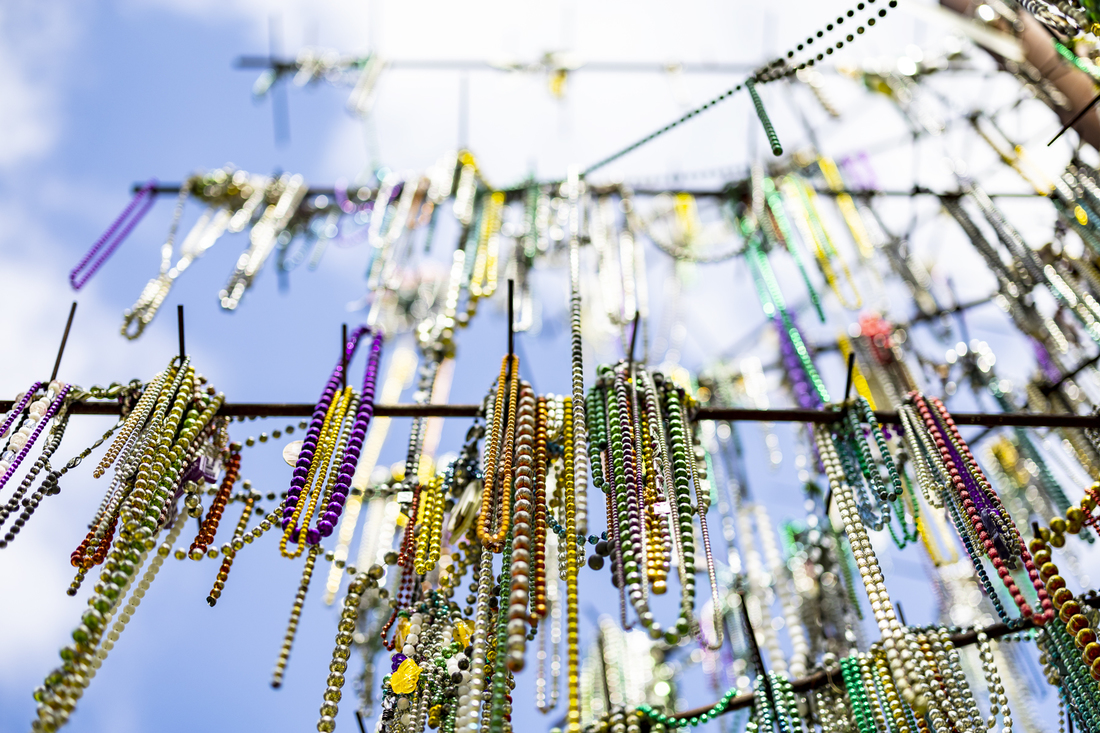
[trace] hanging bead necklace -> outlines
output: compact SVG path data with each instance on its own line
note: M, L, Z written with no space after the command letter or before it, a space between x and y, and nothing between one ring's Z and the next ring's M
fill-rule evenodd
M1040 527L1038 534L1029 543L1034 556L1035 563L1039 565L1045 588L1050 593L1059 619L1064 626L1066 634L1073 639L1073 644L1080 653L1075 660L1063 659L1066 664L1073 667L1081 667L1096 681L1100 682L1100 645L1097 641L1097 633L1089 619L1084 613L1080 603L1066 586L1066 582L1059 573L1057 565L1052 562L1050 549L1047 544L1051 533ZM1097 694L1097 686L1094 682L1092 697Z
M202 445L213 433L212 421L223 400L221 395L216 396L196 391L194 371L185 359L178 367L178 391L171 397L172 409L167 411L169 396L165 395L154 418L166 414L163 424L158 418L154 422L156 440L149 440L142 467L138 471L132 488L119 509L119 518L123 520L118 542L105 560L101 581L89 602L90 608L81 616L81 625L72 633L74 644L61 651L65 664L50 674L35 696L39 702L37 728L53 731L65 722L94 672L117 638L118 628L108 633L109 618L119 606L163 528L172 525L168 540L174 542L187 514L181 513L176 517L175 504L181 482L190 471ZM118 620L126 623L168 552L158 553Z
M495 398L491 433L484 460L484 482L480 516L477 528L478 537L485 546L494 552L499 552L511 521L511 489L514 454L516 418L520 382L518 374L519 362L517 355L508 355L502 362ZM501 507L498 516L499 526L493 528L490 508L499 503ZM504 400L507 393L507 406Z
M820 424L815 427L815 438L821 460L828 478L834 501L840 511L875 617L889 661L890 671L901 697L917 712L923 714L929 706L929 689L925 679L926 669L919 658L912 668L907 669L902 660L912 660L918 653L914 648L915 642L898 621L883 580L881 570L862 521L859 517L851 487L847 485L829 428Z
M1034 621L1043 624L1053 616L1054 610L1034 563L1016 528L958 432L953 420L940 401L934 397L927 400L917 392L911 396L933 440L936 444L952 481L955 501L965 513L974 537L981 544L974 546L990 560L1024 617L1031 617L1034 613L1013 580L1007 563L1015 564L1016 556L1021 560L1037 593L1041 608Z
M333 562L326 585L325 602L331 605L338 591L363 502L363 493L375 468L390 427L391 419L386 416L374 419L363 445L361 459L356 467L352 478L350 491L337 535L337 544L333 551ZM380 403L393 404L399 400L400 394L416 365L416 358L412 349L402 347L397 350L391 359L383 385L378 396ZM373 406L370 401L364 398L363 404Z
M9 436L5 447L0 455L0 490L4 487L33 447L38 438L48 423L60 410L72 386L53 381L47 387L45 394L40 398L33 401L27 409L27 415L18 429ZM32 394L36 393L40 383L37 383L33 392L27 392L9 415L0 431L0 435L5 435L14 424Z
M621 571L613 562L613 572L622 572L623 587L640 621L653 638L665 637L666 642L674 644L694 627L694 539L692 531L690 495L692 479L687 446L688 437L679 393L659 374L653 377L652 391L646 389L651 383L635 374L633 381L628 379L627 364L616 367L601 366L598 371L606 397L601 396L599 386L594 394L592 432L595 443L608 445L601 452L609 457L604 462L609 468L607 479L595 482L606 491L612 510L608 518L611 539L617 543L616 557L621 564ZM666 526L664 516L674 523L674 528L666 531L669 551L674 535L681 553L680 573L681 585L680 613L676 623L666 630L653 617L643 587L653 582L655 592L664 590L662 574L649 572L648 555L655 554L648 547L643 518L659 519L650 526ZM647 505L644 474L639 478L639 466L645 467L645 442L639 434L642 420L631 419L633 404L648 411L646 426L655 429L649 434L656 443L653 453L660 457L653 464L654 484L668 480L671 496L675 496L675 506L668 501ZM661 421L667 416L669 441L666 448ZM645 400L632 400L630 394L642 389ZM664 406L665 416L653 407ZM605 414L607 430L605 441L603 424ZM659 495L655 490L649 497L657 499ZM661 539L660 529L652 535Z
M358 461L361 447L373 414L374 392L382 342L382 332L376 332L373 337L361 394L356 400L357 409L349 411L354 417L347 452L332 454L335 433L343 424L343 415L348 412L353 391L350 387L336 393L362 336L370 331L369 327L361 326L353 331L315 409L296 462L291 483L282 507L284 535L280 542L281 553L286 557L298 557L306 544L315 545L322 537L331 534L343 508ZM316 527L310 528L308 524L318 503L323 498L329 500L318 518ZM322 497L321 489L331 461L334 481ZM297 549L291 552L286 549L289 542L297 543Z
M821 219L816 206L816 195L802 179L792 175L784 177L779 187L798 227L801 236L807 247L812 246L822 273L841 305L848 310L858 310L862 305L862 299L855 285L851 271L837 251ZM838 263L851 291L851 300L841 292L833 261Z
M810 300L821 323L825 323L826 319L819 295L808 275L803 257L795 242L794 235L783 205L783 198L778 191L772 178L757 175L754 167L753 190L754 215L761 224L765 234L774 233L779 243L784 244L794 261L809 295ZM756 202L758 197L763 199L760 205ZM767 212L764 211L763 203L767 204Z
M30 433L26 422L14 436L27 437L29 433L35 437L50 419L56 419L40 455L35 461L6 504L0 507L0 527L4 526L8 518L22 506L23 510L0 541L0 549L5 548L16 536L47 493L57 493L56 484L58 478L71 466L66 466L60 471L53 471L48 461L61 444L68 422L69 416L68 409L81 390L73 390L67 385L60 390L58 402L48 405L45 412L40 412L41 400L32 404L28 420L34 432ZM48 474L38 491L34 492L29 500L24 498L34 481L43 470L47 470ZM30 449L34 437L28 437L28 442L5 475L5 481L18 464L20 458ZM111 428L93 447L88 449L84 456L107 439L115 428Z
M506 645L508 670L513 673L521 671L525 665L524 658L529 617L531 552L535 471L534 466L535 419L536 404L534 392L529 384L524 381L521 385L517 425L516 458L516 477L514 485L514 508L512 529L511 556L509 565L510 581L510 591L507 606L507 634Z
M775 320L784 352L784 360L789 372L796 383L796 395L802 406L817 409L830 400L823 381L814 365L804 340L792 317L788 312L784 298L766 256L759 247L759 232L744 216L741 220L742 231L747 240L746 254L754 279L758 296L766 316Z
M216 576L213 586L207 598L208 604L213 607L221 595L237 552L243 549L244 545L251 542L251 535L246 535L250 538L245 541L247 525L252 515L255 503L259 499L259 494L251 491L251 485L250 481L244 481L242 485L246 492L248 492L242 513L235 528L231 542L222 546L223 561Z
M75 595L87 571L96 565L104 562L111 547L120 518L123 503L134 487L128 482L139 471L140 463L149 464L155 456L160 435L165 428L165 419L173 396L180 390L187 372L185 364L180 368L171 364L146 389L127 421L133 428L129 435L123 434L116 437L115 443L101 462L94 475L98 477L117 459L119 466L93 521L91 530L70 558L71 564L78 569L76 578L67 591L69 595ZM121 446L115 457L111 455L116 446ZM142 403L147 396L148 401L143 409Z
M316 507L324 490L324 484L329 465L337 449L337 442L343 433L345 419L352 401L356 398L353 389L349 386L337 392L334 399L328 406L319 433L315 449L310 451L309 466L303 483L299 486L292 484L284 503L284 522L286 526L280 544L281 555L289 559L297 558L305 550L308 539L314 539L314 545L319 539L319 535L311 538L309 525ZM297 547L293 550L287 550L287 544L293 541ZM295 493L294 489L300 489L300 494ZM304 452L308 444L303 444Z

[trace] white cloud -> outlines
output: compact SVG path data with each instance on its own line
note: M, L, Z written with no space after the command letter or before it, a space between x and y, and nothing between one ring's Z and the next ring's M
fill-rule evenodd
M59 132L57 75L63 64L63 52L74 36L74 28L67 9L49 4L23 3L0 7L0 100L0 168L9 168L38 157L49 151Z

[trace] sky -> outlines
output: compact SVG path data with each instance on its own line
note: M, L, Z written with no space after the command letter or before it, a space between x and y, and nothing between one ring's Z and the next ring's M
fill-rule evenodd
M129 200L131 184L154 177L167 182L230 163L250 172L298 172L319 185L363 177L375 161L392 170L421 171L462 141L475 152L490 181L504 185L532 175L552 179L609 154L741 80L735 75L575 73L559 101L540 75L395 69L382 76L370 129L344 111L348 88L323 85L289 89L290 143L276 145L270 105L249 95L257 72L233 69L237 55L267 53L273 23L286 53L317 46L395 59L533 59L563 49L591 61L760 63L832 17L820 3L448 3L120 0L94 4L63 0L49 4L13 3L0 8L0 305L1 395L12 396L49 372L71 300L80 302L60 378L85 386L153 376L176 350L174 305L186 304L188 349L197 368L233 401L313 402L336 361L340 324L363 317L347 308L363 296L363 250L331 248L316 272L293 272L286 287L264 271L236 313L221 312L216 297L246 239L226 237L183 275L144 336L131 343L120 336L121 315L156 271L173 204L163 198L97 276L77 295L68 287L67 272ZM338 616L311 591L283 689L273 692L268 684L301 568L278 558L270 541L243 553L216 610L204 602L215 568L209 563L169 562L73 716L69 731L313 729ZM31 691L51 669L85 602L63 594L72 576L67 561L102 493L86 465L71 473L0 559L0 623L0 730L26 730L34 713ZM828 72L825 83L843 117L829 121L804 86L780 84L761 90L781 140L792 150L808 143L801 117L807 117L823 150L837 157L869 149L881 188L951 187L960 161L993 191L1028 190L960 123L941 136L910 145L908 128L891 103L840 73ZM739 96L597 174L595 180L715 186L768 154L747 97ZM742 261L692 267L670 329L681 335L680 360L694 370L738 348L772 362L775 351ZM917 218L914 246L937 273L937 287L965 301L988 295L995 282L934 201L889 200L881 210L898 229ZM543 327L519 338L524 374L541 393L568 391L567 283L559 262L535 274ZM461 336L452 402L479 402L503 353L505 325L499 298ZM945 30L905 10L907 2L836 59L841 66L896 59L948 43ZM990 76L988 59L972 51L977 72L934 81L930 103L952 120L976 106L991 109L1016 101L1016 82ZM1022 381L1031 369L1030 356L995 307L975 310L967 323L1004 358L1005 376ZM754 467L749 475L777 519L801 515L801 499L793 468ZM241 472L265 492L284 488L290 475L274 443L247 449ZM1049 139L1058 123L1039 103L1026 101L1005 118L1006 131L1028 142ZM895 567L914 623L932 622L933 602L920 588L924 573L903 559ZM672 264L651 245L647 251L655 326L666 314ZM1042 202L1020 201L1009 212L1026 237L1048 237L1052 216ZM75 418L60 452L66 459L110 425L103 418ZM806 325L812 340L828 341L856 318L830 299L828 326ZM913 314L896 283L870 299L902 321ZM586 370L622 355L604 333L587 343ZM611 608L605 578L585 575L581 586L594 608ZM1072 142L1034 151L1051 173L1066 162ZM832 391L843 390L840 359L823 358L821 368ZM398 460L408 422L397 420L383 461ZM443 449L458 449L468 423L454 420L444 431ZM805 300L792 267L776 265L793 301ZM232 425L237 440L287 423ZM519 720L541 730L552 724L529 709L516 709ZM714 694L703 687L685 692L685 703L698 706ZM353 704L341 705L339 730L354 730ZM748 425L742 432L750 449L763 446L763 433ZM532 699L530 674L516 693ZM183 227L199 214L190 207Z

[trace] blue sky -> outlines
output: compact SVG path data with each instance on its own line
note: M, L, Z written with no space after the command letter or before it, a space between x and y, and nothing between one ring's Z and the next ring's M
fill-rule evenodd
M230 162L254 172L291 171L319 184L360 175L369 159L364 130L343 111L347 89L324 86L290 90L291 143L275 146L269 105L249 98L255 74L230 68L237 54L266 52L268 17L278 16L289 53L308 43L361 53L371 43L389 58L534 58L549 50L572 48L585 58L609 60L758 62L793 36L826 22L817 3L792 3L787 12L765 14L757 5L626 3L420 4L411 9L393 3L126 0L104 3L17 4L0 9L0 337L7 348L0 370L0 394L12 395L49 370L71 299L66 273L128 200L131 183L155 176L167 182ZM267 686L301 567L278 559L270 541L243 552L216 610L204 603L215 569L211 563L169 562L73 717L72 731L237 729L309 730L315 725L337 616L312 590L283 690ZM187 304L189 349L198 368L234 401L313 401L334 365L340 324L357 320L345 307L363 294L363 251L331 249L317 272L294 272L284 293L271 272L263 273L236 314L221 313L215 297L246 240L227 237L181 278L161 314L137 343L118 336L121 315L156 271L172 204L164 199L84 291L60 376L83 385L154 375L175 350L174 304ZM558 178L569 164L596 160L735 82L722 76L576 74L563 101L551 99L543 78L484 72L470 75L469 142L492 181L509 183L529 173ZM18 540L0 555L1 619L8 631L0 637L0 730L25 730L34 712L30 692L50 668L85 602L63 595L71 575L67 560L103 490L83 468L62 482L62 496L47 500ZM381 162L396 170L422 170L458 141L460 76L452 72L393 71L380 84L375 125ZM605 172L608 180L747 165L763 140L745 99L737 98ZM737 343L763 320L742 263L725 263L693 272L680 305L684 363L696 367ZM524 372L543 393L568 389L565 282L559 262L537 276L545 328L521 339ZM810 109L830 153L839 154L906 134L892 106L838 75L828 81L846 117L832 124ZM453 402L475 402L484 393L505 345L500 303L492 303L460 338ZM923 257L943 262L964 300L986 294L993 284L953 228L939 221L922 230L915 241ZM942 157L962 158L1002 190L1023 185L969 138L949 135L915 151L925 185L949 185ZM849 61L899 53L908 42L937 43L943 32L898 12L883 22ZM793 467L754 470L754 481L777 519L802 513ZM273 444L246 452L241 473L264 491L280 491L290 477ZM763 91L781 138L792 149L805 141L790 101L811 105L805 89ZM875 158L883 187L912 185L914 150L902 149ZM974 80L958 82L959 106L1010 99L1015 85ZM999 315L981 312L971 326L1000 351L1020 347ZM650 285L657 324L672 266L650 247ZM75 421L61 452L67 459L107 425L84 417ZM1024 105L1011 130L1039 137L1051 128L1050 114ZM586 366L619 357L615 346L593 322ZM614 601L603 577L583 576L584 604L606 609ZM892 202L885 211L896 223L935 213L935 207ZM854 318L831 303L829 326L809 329L824 342ZM1022 212L1018 226L1044 237L1050 213L1040 208ZM931 621L931 600L915 587L906 612L918 622ZM395 421L384 461L399 457L408 423ZM881 301L906 317L905 297L895 290L881 292ZM826 361L822 367L834 392L842 388L841 364ZM457 449L467 424L448 425L443 448ZM767 334L751 347L767 364L776 347ZM233 425L237 440L282 425ZM517 704L518 719L540 730L549 723ZM912 559L900 559L899 577L924 578ZM686 695L693 706L715 696L700 684ZM1027 375L1029 358L1005 365L1013 379ZM341 705L340 730L353 730L352 704ZM744 431L749 447L762 448L763 434L750 426ZM517 699L533 699L531 674L519 686Z

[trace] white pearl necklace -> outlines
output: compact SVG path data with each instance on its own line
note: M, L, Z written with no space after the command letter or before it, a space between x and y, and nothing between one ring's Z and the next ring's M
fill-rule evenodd
M6 446L0 453L0 475L6 473L19 453L27 444L39 423L47 412L52 403L65 386L61 383L55 380L50 382L44 395L33 401L26 407L28 416L17 430L11 433ZM16 399L16 404L25 396L20 394Z
M765 564L772 578L773 586L781 606L786 627L793 651L789 665L789 673L792 678L800 678L806 675L808 667L810 649L806 631L794 601L791 585L790 573L780 553L774 526L765 508L758 503L755 507L758 529L765 559Z
M824 425L816 425L814 431L819 453L828 478L833 498L837 505L878 626L890 671L900 696L920 716L928 711L930 701L928 680L932 673L916 641L897 620L880 568L865 527L857 511L852 489L847 484L829 428Z
M488 605L488 600L493 584L492 552L483 548L480 560L479 579L476 608L478 609L472 641L473 653L470 665L470 677L459 686L455 725L455 733L476 733L479 729L479 721L485 688L485 671L487 651L487 636L491 620Z
M1003 727L1001 733L1012 733L1012 726L1013 722L1009 708L1005 689L996 666L993 650L988 636L983 632L979 632L977 637L982 666L988 689L990 702L989 716L986 722L986 727L991 730L995 728L997 713L1003 713Z

